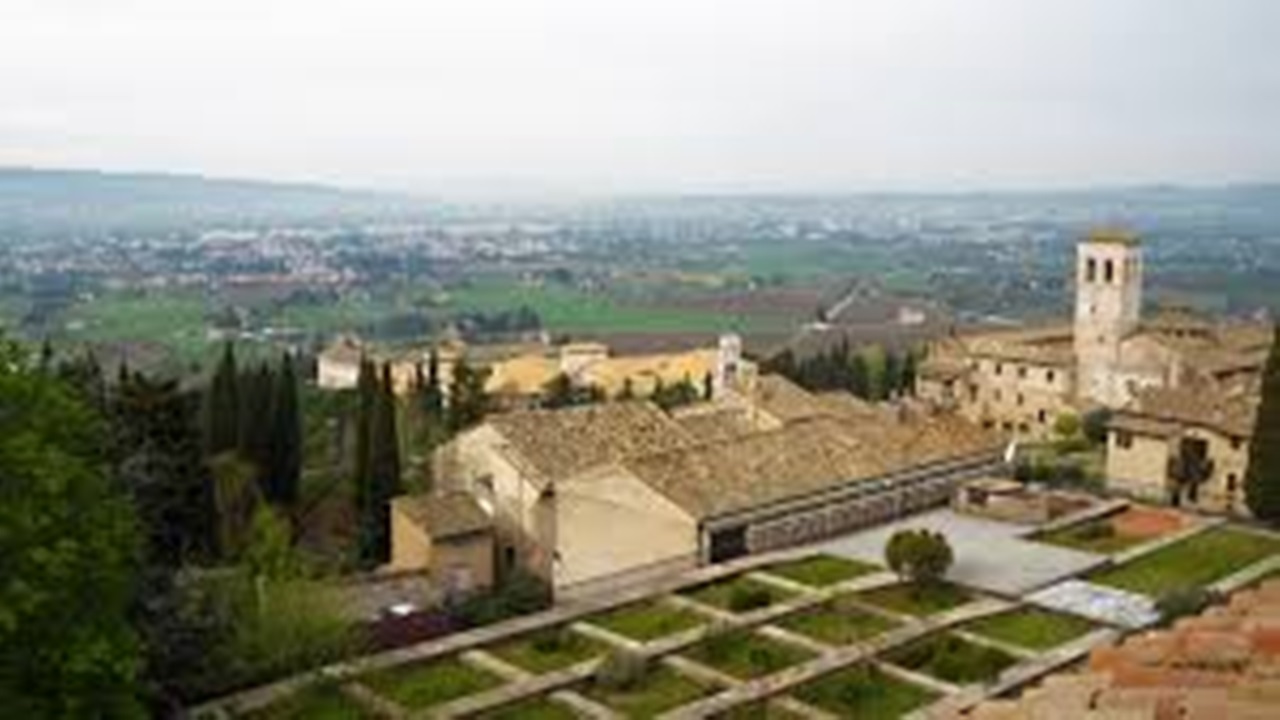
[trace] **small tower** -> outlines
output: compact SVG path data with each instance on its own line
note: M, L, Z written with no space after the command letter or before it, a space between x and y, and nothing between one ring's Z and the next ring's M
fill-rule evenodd
M1115 407L1128 397L1119 372L1121 342L1139 327L1142 289L1142 263L1140 242L1134 234L1115 230L1098 230L1079 241L1077 253L1074 347L1077 364L1077 393L1079 401Z
M718 344L718 353L713 385L713 397L720 397L726 390L739 389L741 385L742 363L742 342L739 335L731 333L727 333L720 336Z

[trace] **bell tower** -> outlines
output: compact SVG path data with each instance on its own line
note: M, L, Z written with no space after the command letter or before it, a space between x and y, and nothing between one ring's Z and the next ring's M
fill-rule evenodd
M1138 327L1140 319L1143 267L1140 242L1135 234L1114 230L1097 230L1078 242L1076 270L1076 302L1074 328L1074 347L1077 365L1077 393L1079 401L1115 407L1128 398L1119 370L1121 342Z

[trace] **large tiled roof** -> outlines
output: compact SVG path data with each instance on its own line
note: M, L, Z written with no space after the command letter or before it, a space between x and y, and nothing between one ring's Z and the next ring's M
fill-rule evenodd
M1156 431L1159 427L1169 428L1171 424L1205 427L1241 437L1251 436L1257 410L1258 396L1248 384L1227 385L1223 383L1195 382L1175 388L1149 388L1139 392L1131 404L1116 414L1111 424L1144 433L1140 424L1147 424L1152 434L1170 434Z
M554 410L529 410L496 415L489 418L488 423L541 475L544 482L550 482L596 466L620 461L634 456L663 452L693 444L691 436L656 406L646 401L614 402Z
M999 448L1000 441L966 420L953 416L915 417L904 421L864 422L820 418L793 422L777 430L744 436L727 442L696 446L659 454L639 456L622 463L628 471L697 518L707 518L758 507L855 482Z
M978 720L1054 720L1065 718L1132 720L1259 720L1280 717L1280 579L1265 581L1260 588L1235 593L1227 606L1214 606L1200 616L1181 620L1172 628L1131 636L1118 645L1094 649L1085 670L1048 676L1040 686L1025 690L1018 700L989 700L964 716Z
M758 379L749 399L756 408L784 423L808 418L819 417L830 411L812 394L780 375L764 375Z
M557 359L541 354L529 354L493 363L489 367L489 374L486 380L486 391L492 393L522 395L533 395L541 392L549 382L559 374L560 366Z
M752 421L746 408L736 407L713 408L708 410L696 406L686 409L678 409L673 415L676 422L698 443L710 443L727 441L757 432L758 428Z
M430 537L440 540L490 529L490 519L471 494L460 492L450 493L413 495L398 497L393 500L394 507L424 529Z

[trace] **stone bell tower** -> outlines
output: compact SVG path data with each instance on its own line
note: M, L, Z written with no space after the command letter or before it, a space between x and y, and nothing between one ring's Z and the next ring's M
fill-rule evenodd
M1077 400L1083 404L1099 404L1114 407L1123 403L1128 397L1120 367L1122 341L1139 328L1141 303L1143 266L1140 243L1136 235L1116 230L1098 230L1079 241L1077 249L1076 278L1076 302L1074 328L1074 349L1077 369L1076 384Z

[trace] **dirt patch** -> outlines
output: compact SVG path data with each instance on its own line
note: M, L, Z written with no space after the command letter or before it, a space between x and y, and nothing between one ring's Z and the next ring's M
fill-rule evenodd
M1183 530L1189 525L1189 519L1183 514L1170 510L1145 507L1130 507L1110 519L1112 526L1117 534L1121 536L1148 539L1159 537Z

